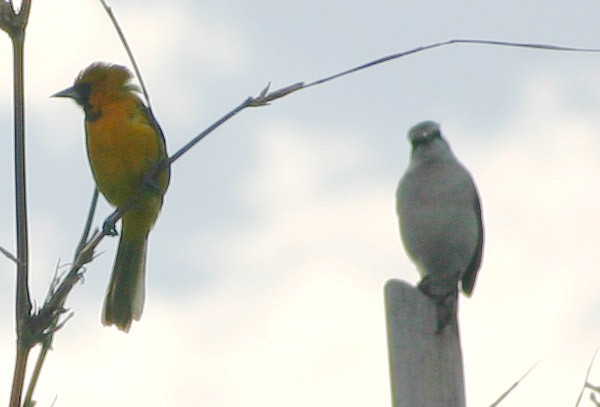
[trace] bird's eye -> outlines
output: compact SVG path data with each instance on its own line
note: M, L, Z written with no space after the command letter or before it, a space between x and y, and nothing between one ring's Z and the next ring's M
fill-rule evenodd
M422 133L417 136L412 138L412 142L413 146L416 146L426 144L429 140L429 138L426 133Z
M91 84L86 82L85 83L81 83L76 85L77 96L76 100L79 104L84 105L88 103L91 92Z

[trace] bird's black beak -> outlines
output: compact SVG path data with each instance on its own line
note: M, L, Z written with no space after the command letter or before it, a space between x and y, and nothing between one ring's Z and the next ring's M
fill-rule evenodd
M69 98L77 100L80 96L77 90L74 86L67 88L52 95L49 97L56 97Z

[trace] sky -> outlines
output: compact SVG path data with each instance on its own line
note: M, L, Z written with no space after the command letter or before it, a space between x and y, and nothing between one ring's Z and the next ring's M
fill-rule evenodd
M104 239L97 259L87 267L84 284L76 286L66 305L74 315L56 337L35 396L40 406L81 406L163 406L167 405L238 406L378 406L391 404L382 288L389 278L418 283L418 274L401 246L394 199L396 185L408 163L410 149L405 132L418 121L438 121L453 150L473 175L481 196L486 237L482 266L472 299L460 298L460 320L468 405L488 406L537 361L538 366L501 405L506 406L574 406L600 336L598 175L600 171L600 55L551 52L475 45L454 45L405 57L289 96L266 107L247 109L217 130L176 163L161 216L150 237L145 313L128 334L100 325L100 313L118 239ZM171 153L269 82L275 88L318 79L392 53L452 38L488 39L600 48L596 1L548 2L539 0L494 2L290 0L270 1L114 0L110 3L138 60ZM26 43L27 142L32 294L40 305L56 267L69 263L82 229L93 186L83 143L83 114L73 102L47 97L70 85L79 71L96 60L131 65L110 23L97 0L58 0L33 3ZM6 35L0 37L0 246L14 251L10 41ZM14 268L9 259L0 260L0 400L8 400L14 357ZM600 361L592 367L590 381L600 385ZM111 208L102 201L96 221L99 226Z

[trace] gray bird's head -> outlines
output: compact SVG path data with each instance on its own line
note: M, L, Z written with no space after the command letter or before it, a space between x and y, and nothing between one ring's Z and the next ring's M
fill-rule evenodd
M424 121L414 126L409 130L408 137L413 147L417 147L418 145L430 143L432 141L436 139L441 139L441 134L439 124L433 121Z
M444 160L453 159L452 153L448 144L441 133L439 124L433 121L424 121L410 128L408 134L408 138L412 146L411 159L420 162L428 162L432 160Z

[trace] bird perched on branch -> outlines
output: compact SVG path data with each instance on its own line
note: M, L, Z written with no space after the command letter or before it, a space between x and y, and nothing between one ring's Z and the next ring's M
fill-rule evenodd
M416 265L422 277L418 288L435 302L437 310L437 331L441 332L452 320L456 320L459 281L463 292L471 297L481 262L484 236L479 195L470 174L455 157L448 144L443 138L438 123L426 121L416 125L409 130L408 137L412 145L410 163L397 188L396 201L402 239L406 250Z
M148 235L159 214L170 179L170 170L167 165L152 178L149 173L167 158L164 136L155 118L137 94L138 88L130 83L132 76L128 69L122 66L102 63L94 63L79 74L72 86L52 96L71 98L84 109L86 142L89 161L98 189L114 207L125 210L122 220L122 230L113 270L104 305L102 321L104 325L116 325L120 330L128 332L133 319L139 320L142 314L145 296L145 264Z

